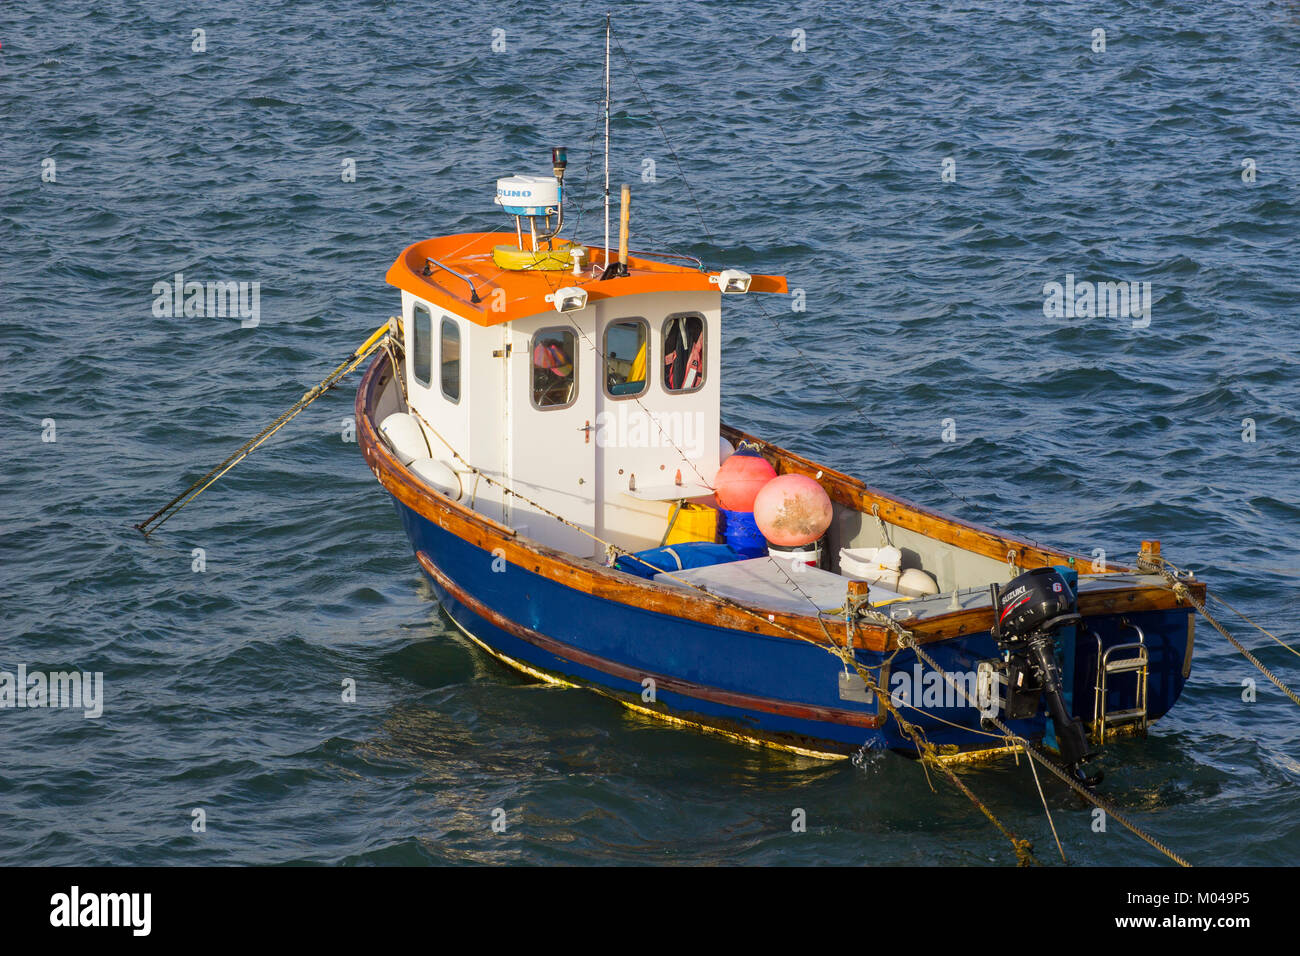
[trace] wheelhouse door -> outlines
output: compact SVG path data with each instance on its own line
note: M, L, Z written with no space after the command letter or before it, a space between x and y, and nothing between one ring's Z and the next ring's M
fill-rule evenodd
M512 525L522 534L554 547L582 556L598 556L604 551L593 539L545 512L549 511L592 534L595 530L595 460L596 438L595 401L599 364L588 343L594 331L584 329L560 314L514 324L511 363L510 467L512 488L538 504L544 511L516 497L511 502Z

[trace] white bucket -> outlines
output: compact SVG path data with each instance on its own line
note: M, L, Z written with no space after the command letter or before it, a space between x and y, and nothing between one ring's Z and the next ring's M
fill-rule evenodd
M820 566L821 552L820 542L798 547L783 547L774 545L768 542L768 552L771 557L794 564L803 564L813 566Z
M878 584L892 591L898 591L902 555L899 549L889 546L879 548L841 549L839 553L841 574L846 577Z

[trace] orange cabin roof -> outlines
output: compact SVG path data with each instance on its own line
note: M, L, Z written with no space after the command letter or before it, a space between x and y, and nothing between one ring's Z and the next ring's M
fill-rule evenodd
M436 237L412 244L401 253L388 271L385 279L394 286L482 326L492 326L554 309L544 296L564 287L577 286L587 291L589 303L605 298L652 292L717 291L708 278L718 273L702 272L688 265L677 265L629 255L628 276L604 280L585 274L574 276L571 271L503 270L492 259L493 246L517 244L514 232L489 232ZM753 275L750 292L787 293L787 282L784 276ZM431 263L429 276L422 275L428 257L470 279L480 301L473 303L468 282ZM604 247L587 246L589 261L604 261Z

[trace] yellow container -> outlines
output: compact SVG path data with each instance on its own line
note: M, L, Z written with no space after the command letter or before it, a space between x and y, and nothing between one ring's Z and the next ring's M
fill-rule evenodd
M708 506L690 503L684 503L679 511L664 544L669 545L692 542L716 542L718 527L718 511Z

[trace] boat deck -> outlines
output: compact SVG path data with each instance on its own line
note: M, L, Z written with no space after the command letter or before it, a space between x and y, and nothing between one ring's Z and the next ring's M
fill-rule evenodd
M848 576L814 567L794 568L787 561L765 557L750 559L654 575L656 583L685 588L691 585L757 609L792 614L830 613L840 614L845 604ZM870 603L900 621L932 618L951 613L991 607L991 596L987 586L961 589L920 598L910 598L878 585L870 585ZM1079 580L1079 597L1104 597L1106 592L1164 585L1161 576L1132 573L1109 573L1104 575L1080 575Z
M814 607L820 612L836 611L845 605L848 577L815 567L793 565L788 561L767 557L749 559L655 575L656 582L683 587L685 582L750 606L796 614L811 614ZM872 585L871 594L873 604L900 599L903 595Z

